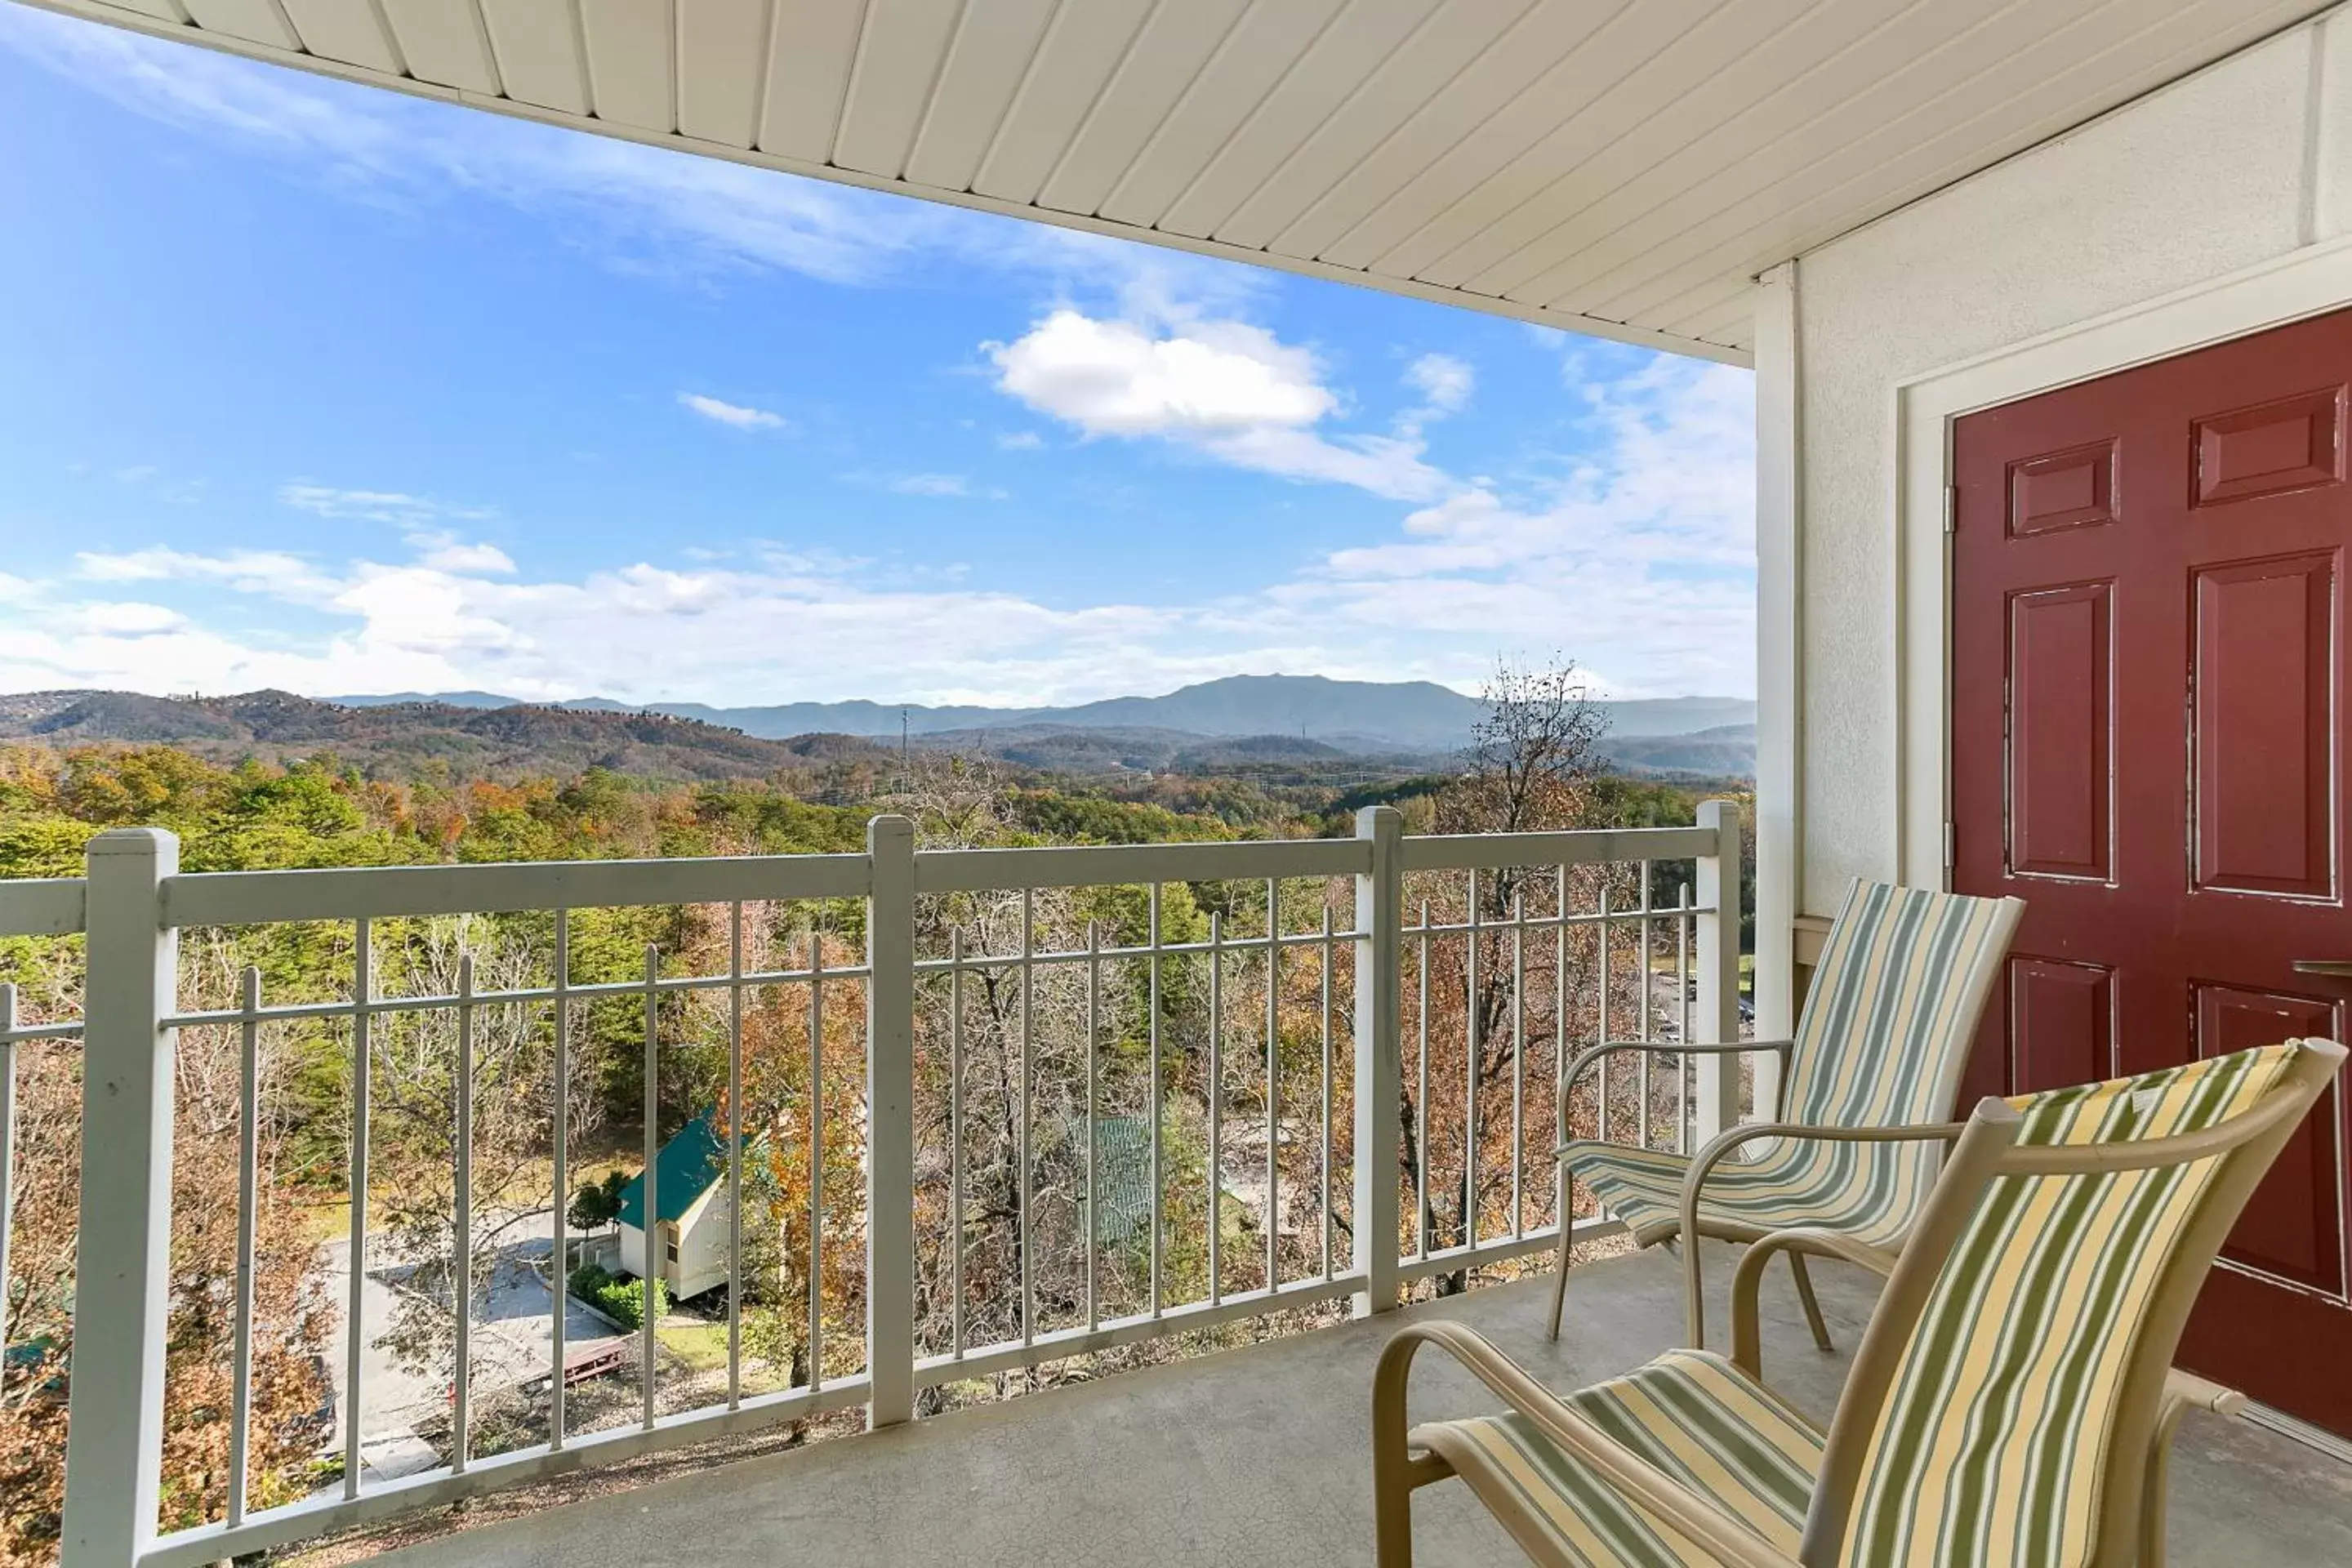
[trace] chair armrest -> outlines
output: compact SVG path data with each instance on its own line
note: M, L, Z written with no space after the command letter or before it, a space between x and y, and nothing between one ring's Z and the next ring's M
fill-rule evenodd
M1694 1233L1696 1205L1706 1177L1740 1144L1766 1138L1784 1138L1851 1142L1956 1142L1968 1126L1967 1122L1951 1122L1848 1127L1788 1122L1743 1123L1723 1131L1695 1156L1683 1183L1679 1215L1685 1235Z
M1599 1043L1572 1057L1560 1079L1558 1099L1556 1128L1566 1128L1569 1095L1587 1068L1614 1054L1632 1052L1664 1055L1718 1055L1769 1051L1780 1055L1784 1067L1794 1048L1794 1040L1745 1041L1714 1044L1687 1044L1670 1042L1623 1040Z
M1621 1445L1558 1398L1478 1333L1461 1323L1438 1320L1403 1326L1384 1346L1375 1374L1373 1426L1376 1444L1403 1443L1406 1386L1412 1357L1423 1342L1438 1345L1548 1437L1585 1464L1632 1501L1714 1553L1728 1568L1799 1568L1794 1559L1779 1552L1725 1510Z
M1883 1278L1892 1273L1898 1253L1864 1243L1846 1235L1812 1226L1795 1226L1775 1231L1751 1245L1738 1262L1732 1289L1733 1361L1745 1373L1760 1379L1760 1335L1757 1308L1759 1287L1766 1266L1773 1256L1781 1251L1801 1251L1835 1258L1874 1271Z
M1702 1331L1704 1309L1698 1270L1697 1211L1706 1178L1741 1143L1766 1138L1787 1138L1850 1142L1953 1142L1966 1131L1966 1122L1850 1127L1780 1122L1741 1124L1723 1131L1698 1152L1685 1173L1679 1196L1677 1222L1687 1247L1689 1325L1695 1343ZM1735 1347L1738 1342L1741 1317L1735 1304ZM1751 1310L1746 1327L1752 1337L1755 1329ZM1769 1255L1751 1249L1750 1258ZM1833 1249L1836 1256L1846 1256L1842 1249Z

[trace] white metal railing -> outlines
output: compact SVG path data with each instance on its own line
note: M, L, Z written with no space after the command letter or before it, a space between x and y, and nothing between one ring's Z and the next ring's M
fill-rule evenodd
M1554 1092L1572 1048L1628 1033L1708 1043L1737 1038L1738 819L1714 801L1689 828L1405 837L1394 809L1367 808L1348 839L918 852L904 818L877 817L860 855L182 875L171 835L131 828L93 839L85 879L0 882L0 935L85 937L84 1016L21 1024L15 987L0 986L0 1314L5 1313L17 1050L21 1041L81 1042L85 1162L79 1200L64 1562L178 1568L449 1501L539 1473L863 1404L876 1426L910 1419L928 1389L1297 1305L1349 1298L1359 1316L1391 1309L1412 1281L1501 1262L1557 1244ZM640 1033L646 1265L659 1256L662 1075L689 1046L723 1055L727 1225L724 1384L664 1386L654 1313L642 1315L633 1406L578 1421L567 1405L564 1290L576 1051L585 1019L610 1038L623 1006ZM263 1032L312 1023L347 1037L350 1122L340 1484L299 1501L249 1509ZM370 1232L383 1062L425 1033L452 1047L449 1432L436 1468L379 1481L361 1463L370 1342L364 1283L386 1240ZM201 1029L234 1045L239 1184L226 1496L208 1523L159 1534L175 1041ZM541 1441L478 1454L472 1437L480 1381L474 1354L478 1092L497 1092L478 1052L544 1021L552 1294ZM801 1236L792 1365L746 1352L747 1128L786 1128L804 1154L807 1184L776 1233ZM256 966L191 999L181 977L181 931L325 921L350 936L349 987L330 1000L270 1000ZM1602 1133L1689 1148L1739 1115L1738 1058L1686 1058L1602 1082L1593 1104ZM723 910L723 965L648 947L634 977L582 980L572 941L578 910L688 906ZM478 915L546 917L547 942L489 976L471 948L447 972L394 963L416 922ZM779 937L778 909L837 910L830 952L821 920ZM1695 865L1677 902L1653 900L1653 865Z

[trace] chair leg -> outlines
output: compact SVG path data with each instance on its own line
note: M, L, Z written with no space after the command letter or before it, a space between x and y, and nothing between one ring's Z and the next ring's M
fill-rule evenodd
M2167 1548L2167 1514L2169 1455L2178 1428L2189 1405L2184 1401L2168 1396L2162 1405L2155 1429L2144 1481L2138 1559L2139 1568L2163 1568Z
M1823 1352L1832 1352L1834 1347L1815 1294L1804 1256L1791 1247L1788 1255L1798 1295L1817 1348Z
M1692 1349L1704 1349L1706 1344L1702 1268L1698 1236L1682 1235L1668 1240L1669 1248L1679 1242L1683 1255L1685 1289L1686 1345Z
M1573 1223L1573 1175L1562 1167L1559 1205L1559 1241L1557 1265L1551 1293L1547 1334L1549 1341L1557 1342L1560 1334L1566 1280L1570 1263Z
M1376 1365L1372 1392L1371 1429L1376 1568L1412 1568L1412 1493L1415 1489L1452 1474L1450 1467L1433 1454L1416 1457L1410 1451L1407 1403L1409 1373L1418 1344L1412 1337L1399 1335L1385 1345Z

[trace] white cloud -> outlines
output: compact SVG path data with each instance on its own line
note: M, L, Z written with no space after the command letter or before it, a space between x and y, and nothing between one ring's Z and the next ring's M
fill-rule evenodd
M983 494L989 499L1006 499L1006 493L1000 489L978 490L966 476L943 473L914 473L897 477L886 481L886 488L897 493L916 496L941 498L969 498Z
M1337 400L1319 382L1318 365L1309 351L1285 346L1262 329L1234 322L1208 324L1191 335L1156 337L1132 322L1097 321L1067 308L1055 311L1021 340L987 349L1000 374L1000 388L1038 409L1096 435L1215 435L1265 426L1309 426L1333 409Z
M101 637L146 637L174 630L186 624L183 616L165 606L131 600L86 605L76 611L75 621L81 629Z
M281 486L278 496L282 504L328 519L375 521L413 526L437 520L478 521L497 516L494 509L449 503L431 498L393 491L335 488L297 480Z
M1055 310L1016 342L983 344L1003 393L1092 437L1162 437L1232 465L1289 478L1349 484L1394 500L1429 499L1444 489L1444 477L1422 460L1422 444L1411 434L1322 436L1316 427L1340 406L1311 350L1283 343L1265 329L1238 321L1192 318L1164 331L1132 321L1099 320L1066 307Z
M783 429L788 422L778 414L752 406L733 404L704 395L681 392L677 395L680 405L707 418L740 429Z
M310 562L288 552L233 550L216 554L199 554L162 547L153 547L125 552L79 552L76 557L76 577L100 583L150 582L192 582L222 585L239 593L266 594L295 600L312 600L331 595L336 584Z
M516 572L516 564L505 552L488 543L462 542L456 534L443 530L409 533L405 542L420 552L419 564L440 572L508 574Z
M1405 381L1422 394L1426 407L1433 413L1453 413L1466 404L1475 386L1475 373L1467 363L1453 355L1433 352L1418 357L1407 369Z
M995 439L995 443L1000 449L1011 451L1024 451L1040 449L1044 445L1043 438L1033 431L1022 430L1000 434Z

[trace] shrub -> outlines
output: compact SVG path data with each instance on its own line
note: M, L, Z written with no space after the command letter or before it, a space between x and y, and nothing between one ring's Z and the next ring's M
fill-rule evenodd
M567 1290L572 1297L593 1301L601 1289L611 1281L613 1277L600 1265L592 1261L581 1265L571 1272L567 1279Z
M644 1321L646 1281L636 1279L624 1281L609 1279L592 1292L588 1299L606 1316L625 1329L637 1329ZM663 1282L657 1279L651 1282L654 1317L657 1320L667 1310L667 1290Z

